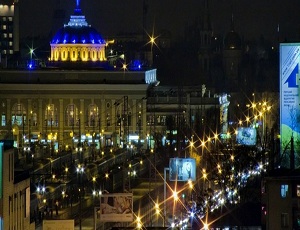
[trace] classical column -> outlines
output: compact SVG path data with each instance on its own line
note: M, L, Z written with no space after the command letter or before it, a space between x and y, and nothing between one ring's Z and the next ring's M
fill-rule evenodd
M79 116L80 120L80 131L81 135L83 132L85 135L85 115L84 117L85 112L84 103L84 99L80 99L80 112Z
M142 135L140 135L140 138L144 138L146 137L147 127L147 120L146 113L147 115L146 110L146 100L142 100L141 107L142 105L141 109L142 113Z
M58 138L59 144L60 146L64 144L64 114L63 99L59 99L59 116L58 120L59 118L58 131Z
M140 102L135 99L132 100L132 106L133 104L132 109L132 130L133 132L137 132L137 120L139 109L138 110L138 105Z
M43 109L43 101L42 99L38 99L38 129L42 135L41 137L42 139L44 138L43 127L45 125Z

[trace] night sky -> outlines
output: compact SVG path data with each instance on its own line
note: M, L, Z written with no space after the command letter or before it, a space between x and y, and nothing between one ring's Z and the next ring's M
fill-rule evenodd
M226 34L230 29L230 19L233 12L235 23L235 31L239 33L243 38L248 39L258 38L261 34L267 39L273 40L277 38L277 26L279 23L281 37L293 41L299 38L300 30L300 15L299 17L300 4L299 0L222 0L209 0L209 5L213 30L217 34ZM121 32L140 33L143 31L142 12L142 0L81 0L81 6L83 13L86 17L88 22L102 34L103 38L110 37ZM20 0L20 12L21 20L20 29L21 37L32 36L46 36L54 34L58 28L62 27L63 23L67 23L71 13L72 15L75 5L75 0L48 0L43 2L36 0ZM148 30L150 34L154 25L155 34L162 30L169 30L175 39L181 36L187 23L192 22L200 16L202 1L198 0L147 0L148 8L147 20ZM53 19L54 9L61 9L66 11L66 19L61 21Z

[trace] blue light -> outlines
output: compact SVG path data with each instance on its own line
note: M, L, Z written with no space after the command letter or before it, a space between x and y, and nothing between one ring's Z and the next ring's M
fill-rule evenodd
M84 39L81 41L84 43L87 41Z
M75 38L72 42L75 44L76 42Z
M135 71L140 70L142 69L142 64L140 60L134 60L130 66L129 67L130 70L137 70Z
M94 41L94 39L91 40L92 44L96 43Z
M64 39L63 41L64 45L66 43L66 39Z

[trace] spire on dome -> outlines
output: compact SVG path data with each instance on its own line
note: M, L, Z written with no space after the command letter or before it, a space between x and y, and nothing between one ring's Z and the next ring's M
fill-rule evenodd
M74 12L76 15L81 14L80 1L81 0L76 0L76 7L74 11Z

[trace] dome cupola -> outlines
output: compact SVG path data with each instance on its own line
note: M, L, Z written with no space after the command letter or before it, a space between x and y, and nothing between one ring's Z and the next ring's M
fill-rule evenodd
M90 26L87 22L84 15L82 14L80 6L80 0L76 0L76 6L74 12L74 14L70 16L69 22L63 28L59 29L52 39L50 44L51 46L51 61L57 62L66 61L72 61L80 62L91 61L106 61L105 52L105 46L106 44L101 35L97 31L97 30Z

